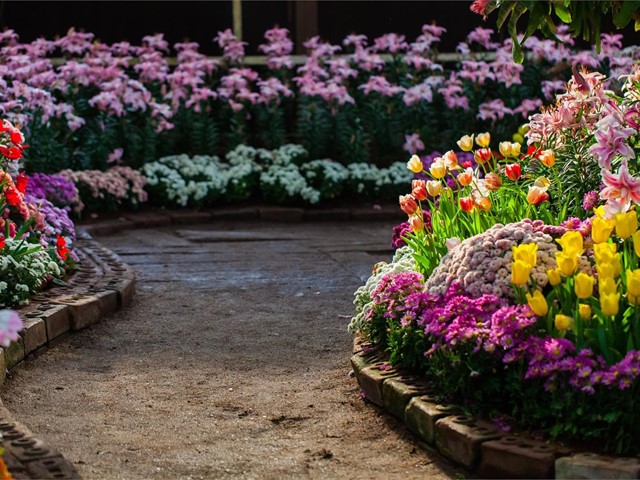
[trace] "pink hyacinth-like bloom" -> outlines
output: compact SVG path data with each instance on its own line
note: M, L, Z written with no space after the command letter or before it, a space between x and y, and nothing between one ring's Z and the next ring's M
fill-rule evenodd
M605 186L600 193L600 197L607 200L614 200L619 203L622 211L626 211L631 207L631 202L640 204L640 179L631 175L628 169L627 160L624 158L617 174L605 169L602 170L602 181Z
M491 101L484 103L479 106L479 112L476 117L483 120L489 120L493 121L504 118L505 114L513 115L514 111L505 106L504 102L500 99L495 99Z
M17 341L19 337L18 332L23 329L23 323L18 313L12 310L0 310L0 345L4 347L8 347L12 341Z
M406 151L410 154L413 155L421 151L424 151L425 147L424 143L420 139L419 133L414 133L409 135L405 135L405 143L402 149Z
M598 194L595 190L586 193L583 198L582 206L586 212L591 212L596 206L598 202Z
M635 129L622 127L614 122L610 122L595 132L596 143L590 147L588 151L597 158L600 168L611 170L611 161L617 153L624 158L634 158L635 154L633 148L627 143L626 139L635 133Z

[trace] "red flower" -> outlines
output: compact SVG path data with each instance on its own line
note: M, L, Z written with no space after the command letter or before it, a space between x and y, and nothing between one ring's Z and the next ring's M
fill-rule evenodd
M19 146L13 146L9 148L3 145L0 145L0 153L5 157L11 160L17 160L21 158L23 154L23 147Z
M475 0L469 9L473 12L477 14L483 15L483 19L486 20L487 16L486 17L485 11L487 7L490 2L490 0Z
M463 197L459 199L459 201L461 209L465 212L469 212L473 210L475 203L472 197Z
M475 152L474 157L476 161L478 164L482 164L486 163L490 160L492 156L491 151L489 148L481 148Z
M16 179L16 187L19 192L24 194L26 190L28 183L28 178L24 172L21 172Z
M65 238L60 235L57 235L56 245L56 249L58 254L62 259L62 260L66 260L69 250L66 245L66 241Z
M9 187L5 190L4 195L9 205L15 206L19 206L22 200L22 198L20 195L18 190L14 187Z
M410 195L399 196L399 201L401 210L408 215L413 215L420 209L415 199Z
M0 133L2 133L10 130L10 127L5 124L5 120L0 119Z
M513 164L507 165L505 168L505 174L509 179L513 181L517 181L520 178L521 174L521 168L519 164L515 163Z
M24 137L20 130L14 128L14 129L10 130L10 137L11 141L15 144L19 144L24 142Z
M412 195L415 199L419 201L423 201L427 199L427 195L426 182L425 180L412 180Z
M4 236L0 235L0 249L3 249L5 246L5 240Z

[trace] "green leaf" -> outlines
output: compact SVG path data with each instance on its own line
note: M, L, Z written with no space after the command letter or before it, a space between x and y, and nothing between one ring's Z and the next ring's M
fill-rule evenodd
M516 1L512 1L502 5L499 11L497 21L497 29L501 29L504 23L509 16L516 5Z
M635 12L640 9L640 0L624 0L621 6L618 10L613 12L613 21L615 26L619 29L624 28L628 24L632 17ZM636 26L638 21L636 19Z
M561 21L567 24L570 24L572 20L571 14L567 7L563 4L559 3L554 3L554 7L555 13Z

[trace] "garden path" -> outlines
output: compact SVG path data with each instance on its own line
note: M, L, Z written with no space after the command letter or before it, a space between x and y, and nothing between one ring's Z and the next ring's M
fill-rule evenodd
M389 258L390 223L321 223L312 224L218 223L205 225L135 230L99 239L137 270L137 296L132 306L86 330L71 335L38 357L27 361L12 373L2 399L15 416L74 463L85 478L452 478L457 471L430 452L419 447L401 423L360 399L355 379L348 377L352 339L345 329L352 310L353 291L364 282L376 261Z

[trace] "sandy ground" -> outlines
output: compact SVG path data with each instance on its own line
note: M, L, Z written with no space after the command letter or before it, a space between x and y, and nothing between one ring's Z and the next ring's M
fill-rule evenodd
M109 479L158 478L378 478L452 478L461 474L435 454L421 447L401 423L361 399L355 379L349 377L352 339L345 329L352 311L352 292L365 281L375 261L390 259L389 243L391 224L352 223L284 224L250 223L218 223L186 227L137 230L99 239L138 271L137 296L131 307L82 332L66 336L57 344L13 371L1 397L14 416L73 462L85 478Z

